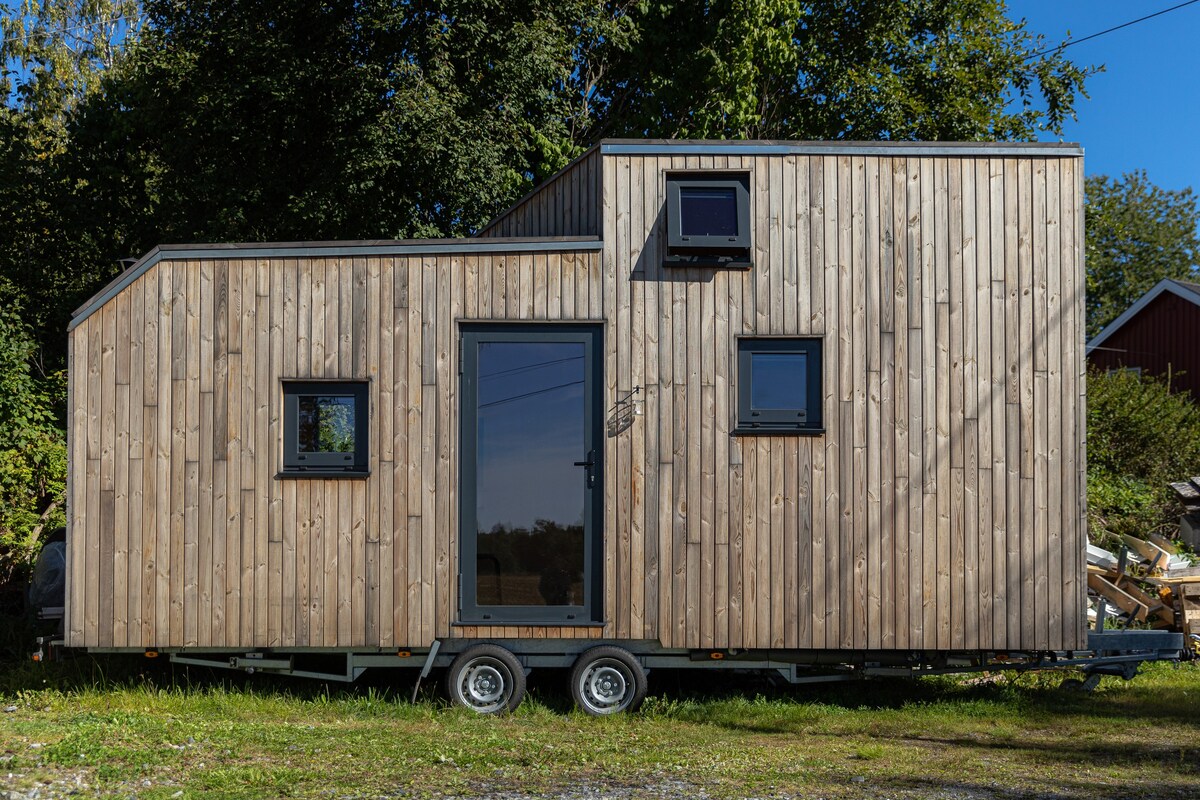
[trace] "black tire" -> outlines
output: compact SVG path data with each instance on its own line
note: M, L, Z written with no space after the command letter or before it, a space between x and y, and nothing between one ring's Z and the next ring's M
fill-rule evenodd
M526 688L526 678L524 668L513 654L504 648L493 644L479 644L471 647L459 654L452 662L445 677L445 693L453 704L483 714L503 714L515 710L524 699Z
M570 687L573 700L580 710L591 716L600 716L638 710L647 693L647 680L645 672L638 660L628 651L619 647L606 645L593 648L580 655L570 673Z

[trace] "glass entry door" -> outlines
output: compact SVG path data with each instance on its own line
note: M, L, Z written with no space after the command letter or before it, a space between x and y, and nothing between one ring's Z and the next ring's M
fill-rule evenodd
M461 616L464 621L508 621L562 623L599 621L600 611L600 527L603 485L602 475L601 330L598 326L515 325L463 326L462 362L461 517Z

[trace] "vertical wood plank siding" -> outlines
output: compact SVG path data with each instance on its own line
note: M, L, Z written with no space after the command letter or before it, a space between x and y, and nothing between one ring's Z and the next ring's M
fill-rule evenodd
M603 156L595 150L493 225L487 235L601 235L604 250L440 256L162 261L71 332L71 548L68 641L75 646L422 647L437 637L633 638L688 648L1067 649L1083 645L1083 399L1081 162L1074 158L817 155ZM605 440L604 628L457 626L458 320L604 320L606 414L632 392L642 408L631 427ZM366 480L278 480L282 378L370 379L372 472ZM748 171L751 177L755 267L748 271L662 267L665 172L708 168ZM736 336L812 335L824 338L823 436L732 436L737 411Z
M553 176L478 234L483 237L600 236L602 227L601 186L602 157L597 147Z
M626 438L608 445L608 469L615 475L606 526L618 587L644 581L658 591L657 618L636 614L623 590L610 606L617 632L675 647L756 647L885 649L1070 648L1083 642L1082 588L1077 576L1084 539L1078 469L1083 460L1082 371L1080 212L1077 159L828 157L605 157L605 263L616 273L609 340L618 397L639 387L646 411ZM749 272L662 267L664 171L700 168L746 169L753 185L754 268ZM825 435L731 437L736 415L736 337L817 334L825 339ZM641 175L657 196L632 202L629 175ZM632 568L646 552L659 555L661 568Z
M457 482L457 357L455 320L466 308L480 309L494 273L517 259L503 255L436 257L228 259L217 261L161 261L71 333L72 392L71 569L69 641L76 647L323 647L418 646L451 634L457 541L453 484ZM367 480L280 480L282 379L311 377L370 381L371 475ZM525 256L542 286L560 287L559 297L539 309L538 318L563 319L562 308L574 308L577 282L600 295L600 254L566 252ZM488 318L519 320L531 306L523 302L489 311Z

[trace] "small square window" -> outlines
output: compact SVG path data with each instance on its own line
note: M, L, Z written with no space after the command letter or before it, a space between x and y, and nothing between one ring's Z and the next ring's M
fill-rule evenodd
M368 395L366 382L287 382L283 383L284 403L284 440L283 473L313 476L340 476L348 474L365 474L368 468Z
M823 419L821 403L822 357L821 338L743 338L738 340L738 400L737 433L823 433Z
M673 173L667 175L667 250L666 263L678 265L739 266L748 268L751 243L751 230L748 173Z

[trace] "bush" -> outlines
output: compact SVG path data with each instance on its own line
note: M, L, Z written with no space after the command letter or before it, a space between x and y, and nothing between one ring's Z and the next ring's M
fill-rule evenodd
M1174 527L1179 509L1168 483L1200 473L1200 408L1184 393L1172 393L1165 380L1120 370L1109 374L1094 369L1088 375L1087 438L1088 460L1088 513L1091 538L1101 544L1110 544L1115 535L1130 534L1143 537L1152 530Z
M64 503L66 476L66 437L54 409L62 407L65 396L65 373L58 372L44 378L34 377L32 366L36 348L27 328L7 302L0 305L0 591L26 579L39 549L43 531L47 533L65 524Z

